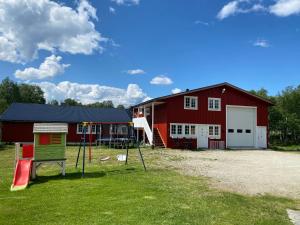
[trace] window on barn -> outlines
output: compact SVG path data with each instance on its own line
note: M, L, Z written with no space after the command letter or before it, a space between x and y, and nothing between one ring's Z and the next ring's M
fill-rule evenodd
M180 135L182 134L182 125L178 125L177 128L177 134Z
M208 110L211 111L221 111L221 99L219 98L208 98Z
M220 139L221 137L221 126L219 125L209 125L209 138L214 139Z
M118 134L124 135L128 134L128 130L127 126L123 125L119 125L121 126L118 126Z
M184 96L184 109L195 110L199 109L198 108L198 97L192 96Z
M97 125L93 125L91 126L92 130L92 134L96 134L96 129Z
M189 125L185 125L185 135L189 135L190 133L190 126Z
M81 124L77 124L77 134L83 134L84 128L86 132L86 134L90 134L90 127L89 125L85 127ZM95 134L96 132L96 125L92 125L92 133Z
M171 135L176 135L177 134L176 129L176 125L171 125Z
M191 125L191 135L195 135L196 134L196 130L194 125Z
M195 125L187 124L170 124L170 136L173 138L195 138L196 132L196 127Z

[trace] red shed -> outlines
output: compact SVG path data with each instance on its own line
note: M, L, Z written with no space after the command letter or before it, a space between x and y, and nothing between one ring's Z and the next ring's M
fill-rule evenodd
M256 148L268 148L268 108L274 104L270 101L250 93L242 89L228 83L219 84L192 90L188 90L180 93L157 98L151 100L137 105L133 107L133 121L138 132L139 138L144 140L155 146L163 146L169 148L247 148L251 149Z
M87 122L104 123L102 124L95 124L88 128L87 134L91 133L92 141L100 138L105 139L116 133L126 136L128 135L127 125L123 125L132 121L131 120L130 116L126 110L111 108L94 108L79 106L58 106L43 104L14 103L0 116L0 128L2 131L2 141L6 143L21 142L33 142L33 123L68 123L67 143L79 143L81 139L83 130L82 122Z

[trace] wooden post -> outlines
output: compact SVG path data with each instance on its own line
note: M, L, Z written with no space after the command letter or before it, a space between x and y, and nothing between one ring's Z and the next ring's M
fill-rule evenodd
M92 124L91 122L87 128L89 129L89 163L91 163L92 157L91 149L92 141Z
M152 102L152 146L154 146L154 102Z
M20 147L20 143L15 143L15 157L14 168L16 168L17 161L19 160L19 155Z

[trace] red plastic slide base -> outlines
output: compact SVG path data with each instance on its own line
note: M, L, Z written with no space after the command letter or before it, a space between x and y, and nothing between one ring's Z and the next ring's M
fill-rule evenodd
M30 175L32 164L32 160L26 160L22 159L24 160L18 160L15 170L14 176L13 183L11 187L11 191L13 191L22 190L26 188L28 184L30 179Z

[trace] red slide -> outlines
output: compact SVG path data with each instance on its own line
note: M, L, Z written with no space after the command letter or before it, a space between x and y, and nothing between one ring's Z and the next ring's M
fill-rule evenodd
M11 187L11 191L13 191L22 190L26 188L29 182L30 178L31 169L32 165L32 160L31 160L21 159L23 160L18 160L15 170L14 176L13 183Z

